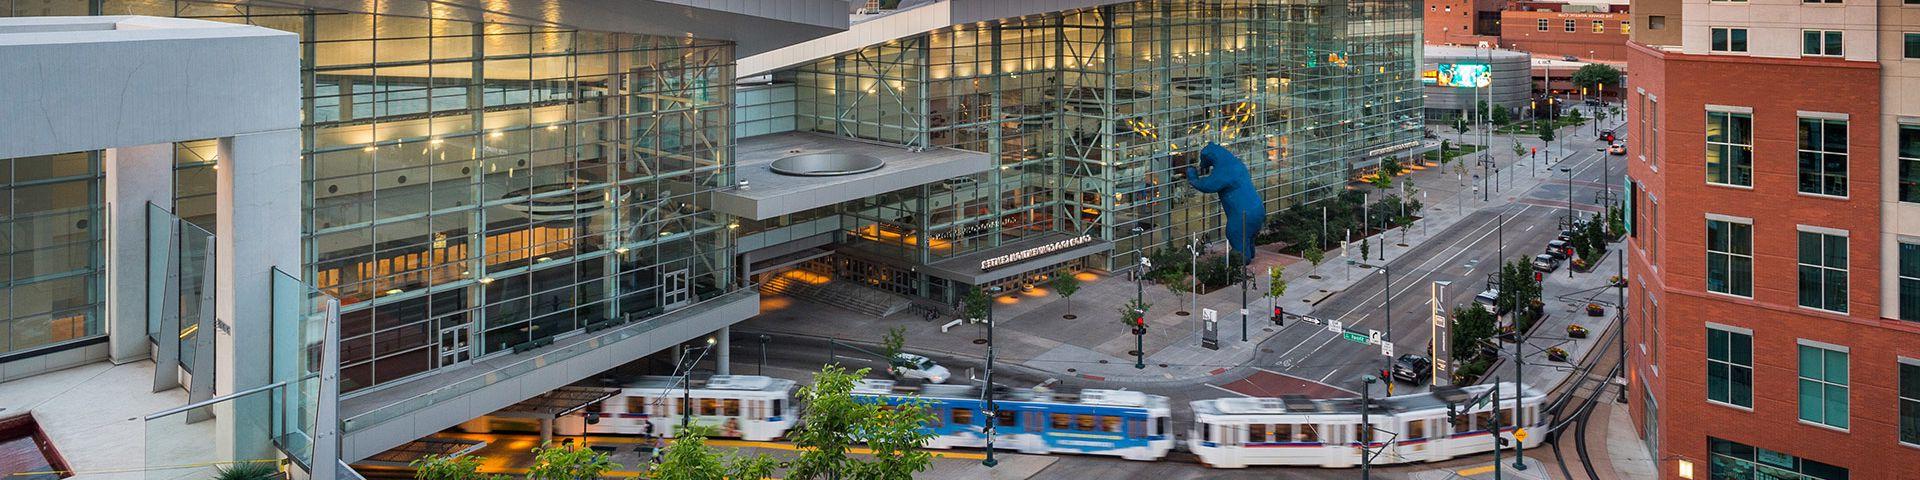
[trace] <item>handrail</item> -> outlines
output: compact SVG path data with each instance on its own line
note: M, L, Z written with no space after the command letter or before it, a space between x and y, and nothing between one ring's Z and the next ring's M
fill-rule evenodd
M194 409L201 408L236 398L271 389L285 386L287 382L283 380L233 393L211 398L198 402L150 414L144 417L144 421L152 421L158 418Z

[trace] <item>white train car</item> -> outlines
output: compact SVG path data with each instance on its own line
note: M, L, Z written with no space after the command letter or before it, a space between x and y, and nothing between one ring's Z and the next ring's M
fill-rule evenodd
M987 415L979 386L926 384L916 388L898 386L888 380L865 380L853 391L856 401L885 403L920 402L928 407L934 418L925 428L935 436L925 446L936 449L986 447L985 425L995 421L994 448L1032 454L1066 453L1113 456L1139 461L1159 460L1175 445L1168 398L1134 391L1089 389L1074 393L1042 388L1004 389L995 398L996 416Z
M642 377L623 386L618 393L598 404L593 404L555 422L556 433L561 435L602 434L656 435L675 437L687 407L692 406L691 419L692 424L714 427L716 436L766 442L781 437L794 425L795 410L790 397L795 381L761 376L719 375L703 380L692 380L690 393L681 386L679 377Z
M1258 465L1317 466L1338 469L1360 465L1362 445L1381 451L1373 465L1441 461L1463 455L1483 453L1495 448L1494 423L1498 421L1500 435L1510 437L1517 427L1534 431L1522 443L1528 447L1538 446L1546 435L1540 409L1546 397L1542 392L1510 383L1500 383L1502 398L1498 408L1489 401L1474 405L1462 404L1489 391L1495 385L1476 385L1448 391L1373 399L1366 420L1372 431L1362 427L1360 399L1252 398L1225 398L1190 402L1195 416L1187 447L1207 464L1217 468L1241 468ZM1449 417L1449 400L1453 401L1456 415ZM1505 396L1518 391L1518 401Z

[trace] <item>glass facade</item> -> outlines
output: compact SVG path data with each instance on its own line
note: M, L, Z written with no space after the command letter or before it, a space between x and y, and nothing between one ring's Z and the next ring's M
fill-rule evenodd
M105 335L101 319L104 215L101 180L101 151L0 159L0 255L0 318L0 359Z
M728 219L709 211L707 194L716 186L732 184L733 44L722 41L573 30L530 20L481 19L471 10L368 2L365 11L421 11L432 18L239 4L161 0L0 0L0 16L138 14L244 23L298 33L301 46L306 280L343 302L343 390L355 390L552 339L595 323L655 315L733 290ZM69 279L41 275L19 288L52 289L15 308L29 322L48 323L60 312L97 311L91 272ZM195 224L211 216L211 190L198 180L211 177L210 143L184 142L176 147L177 215ZM80 167L86 189L98 175L97 160ZM12 337L10 343L26 346L54 341L41 333L38 338ZM83 313L86 334L98 333L94 313ZM73 257L84 266L92 254Z
M854 246L915 263L933 262L1050 234L1090 235L1115 242L1114 251L1087 258L1086 266L1110 270L1154 249L1186 244L1194 235L1222 238L1218 201L1186 186L1182 173L1205 143L1219 143L1244 159L1270 211L1338 193L1346 179L1348 158L1385 146L1419 139L1418 23L1412 2L1242 1L1152 0L949 27L827 58L775 75L796 84L796 129L923 147L947 147L989 153L999 167L987 173L882 195L838 207Z

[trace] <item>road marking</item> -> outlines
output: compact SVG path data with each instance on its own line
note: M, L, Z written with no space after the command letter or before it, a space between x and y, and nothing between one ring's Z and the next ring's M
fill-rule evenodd
M1251 395L1209 383L1204 385L1212 388L1226 392L1232 393L1239 396L1251 398Z
M1522 230L1525 231L1531 231L1536 225L1529 225L1526 229Z
M1455 473L1460 476L1472 476L1491 472L1496 469L1496 465L1484 465L1482 466L1469 468L1456 471Z

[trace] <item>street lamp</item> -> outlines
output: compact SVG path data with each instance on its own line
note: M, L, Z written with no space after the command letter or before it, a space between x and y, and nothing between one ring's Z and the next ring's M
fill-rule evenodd
M705 342L705 346L701 348L700 356L695 358L692 362L684 363L684 369L681 376L681 386L683 390L683 401L681 405L682 420L680 431L683 432L690 427L692 408L690 394L691 390L690 377L694 368L712 349L716 342L716 338L709 336ZM686 353L682 353L683 361Z
M981 464L991 469L999 463L994 457L994 438L997 421L997 410L994 397L993 366L995 358L994 339L994 303L1003 287L991 286L987 288L988 294L987 317L987 352L984 372L985 384L982 390L987 418L983 431L986 441L986 455Z
M1568 184L1567 187L1568 191L1567 218L1566 227L1570 234L1575 232L1571 231L1575 228L1574 197L1573 170L1569 167L1560 167L1561 171L1567 173ZM1568 270L1569 274L1569 278L1573 278L1574 272L1572 266L1573 255L1569 254L1568 257L1569 266Z
M1137 308L1144 305L1142 279L1152 267L1149 258L1142 256L1139 261L1135 277L1136 291L1135 309L1133 311L1135 324L1132 329L1136 337L1136 348L1134 352L1136 359L1135 369L1144 369L1144 335L1145 331L1144 316L1145 312Z
M1361 417L1362 422L1360 426L1361 431L1357 432L1361 443L1361 452L1363 480L1370 480L1370 470L1372 455L1371 445L1375 431L1369 421L1370 401L1370 392L1371 386L1377 379L1372 375L1364 375L1362 379L1363 387L1361 402ZM1392 380L1388 379L1389 385Z
M1385 327L1381 341L1384 344L1391 344L1393 325L1391 318L1392 298L1391 284L1392 280L1390 266L1384 262L1378 266L1362 262L1356 265L1381 271L1383 278L1383 287L1385 299L1383 303L1383 318L1385 322ZM1383 355L1385 357L1383 371L1390 375L1393 359L1392 357ZM1390 377L1387 383L1387 393L1391 395L1392 385Z

